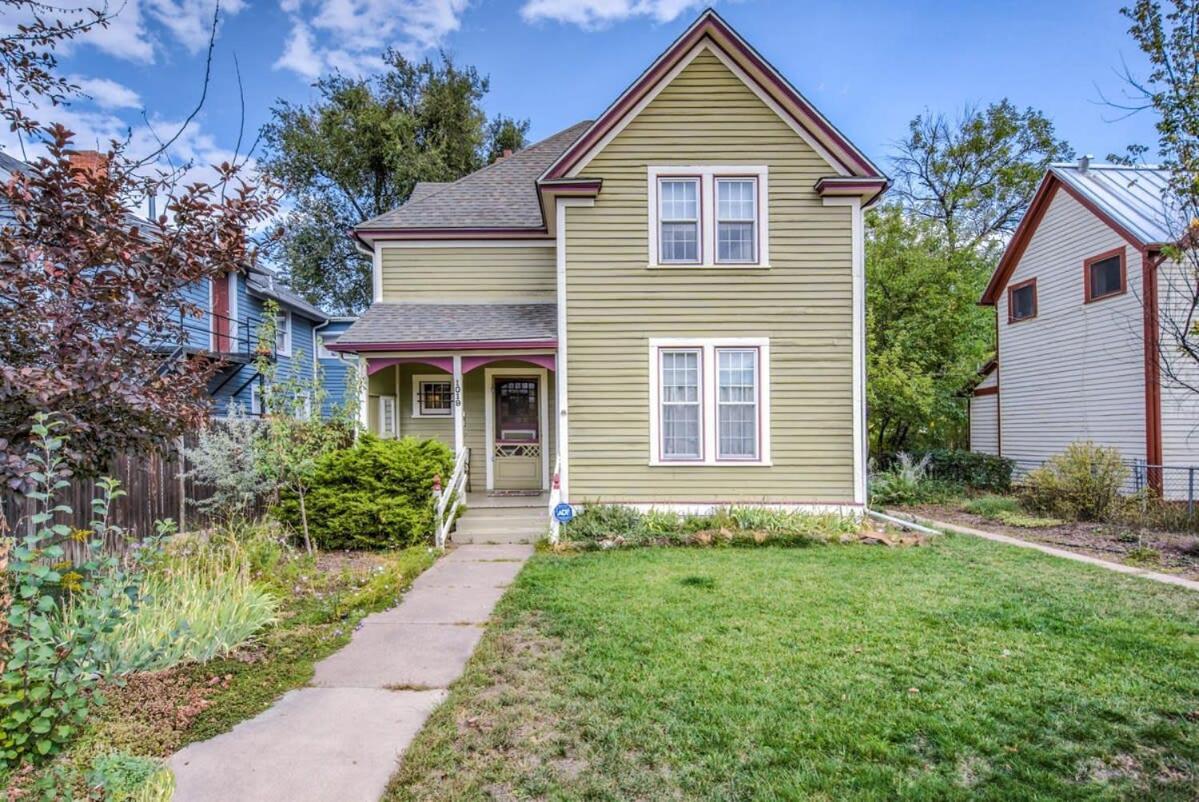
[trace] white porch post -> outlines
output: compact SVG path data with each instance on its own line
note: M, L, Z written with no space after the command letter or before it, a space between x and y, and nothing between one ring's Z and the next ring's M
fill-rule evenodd
M368 407L369 399L369 378L367 373L368 367L368 362L365 356L359 356L358 360L359 404L359 416L361 427L361 431L369 432L369 411Z
M453 403L454 445L455 456L460 453L464 445L463 391L462 386L462 359L460 355L454 355L452 359Z

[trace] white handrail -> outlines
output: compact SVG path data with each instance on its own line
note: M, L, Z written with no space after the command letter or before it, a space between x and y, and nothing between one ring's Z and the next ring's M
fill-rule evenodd
M560 482L561 459L560 455L556 460L552 476L551 491L549 496L548 509L550 523L549 528L549 539L552 544L557 544L559 540L560 524L555 517L554 512L562 497Z
M435 515L435 544L437 548L444 548L445 542L465 492L465 488L469 471L469 449L463 447L457 455L452 476L443 490L435 479L434 496L436 500Z

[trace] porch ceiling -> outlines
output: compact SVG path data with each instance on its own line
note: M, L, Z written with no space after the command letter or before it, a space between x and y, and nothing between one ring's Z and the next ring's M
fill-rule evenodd
M336 342L328 346L331 350L357 352L432 349L463 350L473 348L521 348L552 347L556 344L557 310L555 303L491 304L440 304L383 302L373 304Z

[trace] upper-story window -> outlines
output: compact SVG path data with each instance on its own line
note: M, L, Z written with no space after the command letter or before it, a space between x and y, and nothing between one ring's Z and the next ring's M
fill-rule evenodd
M1125 248L1119 248L1088 259L1084 261L1085 299L1087 303L1126 293L1126 273Z
M290 311L280 311L277 318L276 339L276 352L278 356L290 356L292 345L292 316Z
M700 263L700 180L696 178L674 178L659 180L659 258L662 263Z
M1009 322L1018 322L1036 317L1037 310L1036 278L1008 287L1008 302Z
M756 219L757 193L757 181L753 178L717 178L715 182L717 205L716 227L717 241L717 263L755 263L757 231Z
M342 358L340 354L329 350L328 345L337 341L338 335L332 334L328 335L316 335L316 343L318 358L328 360L339 360Z
M670 165L649 167L649 267L699 266L704 267L769 267L769 252L767 170L765 166L737 165Z

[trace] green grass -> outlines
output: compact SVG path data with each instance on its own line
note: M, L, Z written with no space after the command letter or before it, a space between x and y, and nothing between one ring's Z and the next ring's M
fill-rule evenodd
M965 512L987 518L998 519L1001 514L1018 514L1022 512L1017 499L1011 496L985 495L966 501L961 505L961 509Z
M1199 784L1199 594L952 534L919 549L852 546L743 550L649 549L533 558L504 600L467 670L406 755L384 799L597 799L1192 799Z

